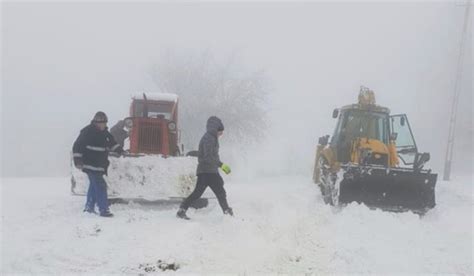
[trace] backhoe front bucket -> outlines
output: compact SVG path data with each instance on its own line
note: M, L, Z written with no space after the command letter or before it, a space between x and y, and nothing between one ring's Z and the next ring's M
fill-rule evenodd
M424 213L435 206L435 187L437 179L437 174L433 174L429 171L421 171L417 172L413 170L401 168L393 169L365 167L364 168L354 167L346 167L344 177L340 184L339 197L339 204L345 204L353 202L363 203L368 206L393 211L403 211L410 210L417 213Z

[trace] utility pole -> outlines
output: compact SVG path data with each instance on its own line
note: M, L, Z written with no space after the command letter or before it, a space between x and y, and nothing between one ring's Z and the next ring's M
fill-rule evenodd
M449 129L444 168L443 180L448 181L450 180L454 143L455 137L455 133L457 114L462 76L463 60L467 36L467 32L469 19L469 15L471 4L471 0L467 0L466 3L466 8L464 18L463 30L462 35L458 60L456 75L452 105L451 110L451 114L449 124Z

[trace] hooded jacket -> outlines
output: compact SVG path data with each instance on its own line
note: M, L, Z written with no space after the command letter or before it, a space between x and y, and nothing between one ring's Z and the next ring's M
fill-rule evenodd
M197 170L197 174L210 173L218 174L218 168L222 166L219 155L219 151L218 132L224 130L224 126L221 120L218 117L212 116L208 120L206 126L206 132L201 139L199 144L198 165Z

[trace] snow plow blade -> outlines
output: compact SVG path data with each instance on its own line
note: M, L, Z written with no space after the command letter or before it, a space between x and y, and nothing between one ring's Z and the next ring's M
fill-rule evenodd
M410 211L423 214L435 207L435 187L437 179L437 174L432 174L429 170L419 171L415 171L411 169L393 168L389 170L385 168L373 167L366 167L362 168L356 167L346 167L343 179L340 184L339 199L339 204L347 204L353 202L363 203L369 207L379 208L383 210L399 212L406 211Z
M195 169L197 165L197 159L193 157L169 157L165 158L158 155L136 155L124 157L109 157L110 164L106 178L107 186L107 191L110 198L134 199L157 200L169 200L186 197L193 191L196 182ZM86 174L72 166L71 190L72 194L81 195L85 195L87 192L89 181Z

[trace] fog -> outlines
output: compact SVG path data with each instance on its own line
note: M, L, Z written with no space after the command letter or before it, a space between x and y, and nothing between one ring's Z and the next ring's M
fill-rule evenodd
M69 156L73 141L98 109L105 111L113 122L127 115L131 93L159 90L150 76L150 68L169 50L187 54L210 51L220 58L235 54L247 70L264 70L271 87L267 104L268 127L264 141L252 147L244 165L234 164L242 172L294 172L310 174L318 136L332 133L336 122L330 117L333 109L356 101L361 84L375 91L378 103L391 109L392 113L407 113L420 150L432 153L430 165L438 174L442 172L465 7L458 2L439 3L411 2L389 3L251 3L96 3L70 4L46 3L2 4L1 169L4 177L31 176L67 176L69 171ZM453 169L454 175L472 170L472 42L469 34L464 61ZM226 158L224 135L222 159Z

